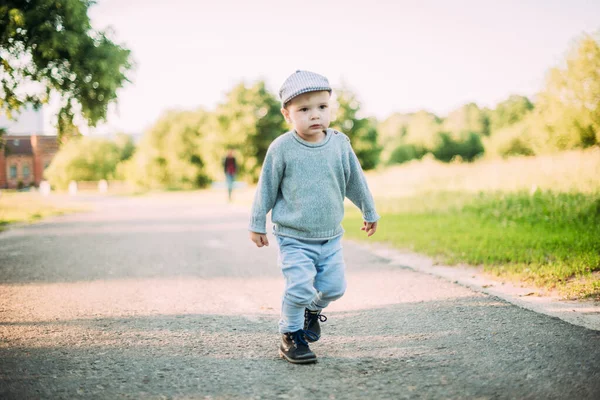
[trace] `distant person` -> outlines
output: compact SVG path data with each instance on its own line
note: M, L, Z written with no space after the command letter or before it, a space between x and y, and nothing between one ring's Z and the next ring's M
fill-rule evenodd
M229 149L228 153L223 162L225 177L226 175L226 182L228 193L228 199L231 203L232 199L232 194L236 176L237 172L237 163L234 154L233 150Z
M328 319L320 311L344 294L346 286L341 240L344 231L341 225L344 213L344 198L348 197L361 210L364 221L362 229L370 236L376 232L379 216L360 164L346 135L329 128L330 120L329 102L332 90L326 77L307 71L297 71L284 82L279 93L282 103L281 112L294 129L274 139L267 151L252 208L250 226L250 238L258 247L269 246L266 232L266 215L271 211L274 233L279 245L279 263L286 281L278 330L282 335L279 351L281 357L292 363L313 363L318 359L307 344L320 338L321 328L319 323Z

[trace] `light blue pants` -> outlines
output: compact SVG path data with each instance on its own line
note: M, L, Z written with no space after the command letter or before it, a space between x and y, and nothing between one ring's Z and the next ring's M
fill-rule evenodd
M285 290L282 300L282 308L279 329L280 333L293 332L303 328L305 307L311 310L320 310L328 306L330 302L339 299L344 293L346 288L345 271L341 240L341 235L336 238L324 241L310 241L281 236L276 236L279 246L279 265L285 278Z
M226 175L226 184L228 192L228 197L230 201L232 198L232 192L234 187L235 179L235 175L227 174Z

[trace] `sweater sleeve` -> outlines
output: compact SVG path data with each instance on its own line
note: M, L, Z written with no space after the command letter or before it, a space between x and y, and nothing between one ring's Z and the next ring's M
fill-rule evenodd
M252 207L249 230L253 232L266 234L266 216L272 209L275 203L279 189L281 180L283 176L284 166L282 156L279 151L271 146L267 152L263 165Z
M350 144L348 139L349 162L350 166L346 184L346 197L362 211L363 219L367 222L375 222L380 219L380 218L375 209L375 204L360 163L355 153Z

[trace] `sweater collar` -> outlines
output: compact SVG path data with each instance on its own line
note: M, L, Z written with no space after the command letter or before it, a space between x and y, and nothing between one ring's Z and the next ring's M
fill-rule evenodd
M329 141L333 133L332 129L327 128L325 132L325 136L322 141L318 142L309 142L301 138L295 130L291 131L292 135L299 143L308 147L313 147L313 148L325 146Z

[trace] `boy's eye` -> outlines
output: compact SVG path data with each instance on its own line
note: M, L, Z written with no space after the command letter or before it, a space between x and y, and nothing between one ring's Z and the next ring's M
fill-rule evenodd
M304 112L308 111L308 108L304 107L305 108L301 108L300 111Z
M320 109L326 109L327 107L327 105L322 105L321 104Z

